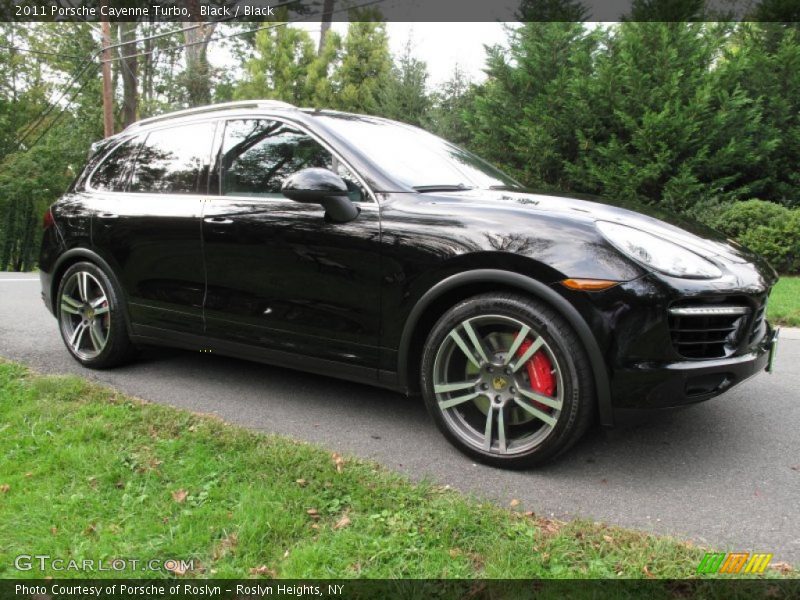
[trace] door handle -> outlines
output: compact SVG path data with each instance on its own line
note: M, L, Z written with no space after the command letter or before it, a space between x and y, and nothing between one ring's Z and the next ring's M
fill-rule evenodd
M204 222L207 223L217 225L225 225L232 224L233 220L227 218L221 217L209 217L204 219Z
M97 217L104 219L113 219L118 218L118 215L113 213L100 213Z

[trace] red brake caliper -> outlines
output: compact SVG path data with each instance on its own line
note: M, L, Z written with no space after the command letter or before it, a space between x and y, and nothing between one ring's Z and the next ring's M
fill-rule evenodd
M553 368L550 360L546 354L540 349L527 362L525 366L530 380L532 390L540 394L550 397L554 396L556 385L556 380L552 372ZM520 346L517 352L518 357L523 355L533 343L526 339ZM532 401L535 406L541 410L549 412L550 408L538 402Z

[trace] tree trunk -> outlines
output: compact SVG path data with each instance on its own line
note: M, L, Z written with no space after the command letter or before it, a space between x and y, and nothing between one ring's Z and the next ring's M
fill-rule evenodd
M318 54L322 54L323 49L327 32L330 31L334 7L334 0L324 0L323 7L323 12L321 20L320 38L319 39Z
M121 57L121 74L123 85L123 127L127 127L137 120L138 106L138 59L135 55L139 48L135 41L136 35L137 23L133 22L120 23L119 33L121 42L130 42L118 49Z
M186 88L188 102L191 107L211 103L211 72L207 57L207 46L216 26L216 22L198 27L194 27L185 31L184 36L186 60L186 69L183 74L184 84ZM198 0L186 0L186 6L197 22L184 22L182 26L187 27L203 22L200 16L199 4Z

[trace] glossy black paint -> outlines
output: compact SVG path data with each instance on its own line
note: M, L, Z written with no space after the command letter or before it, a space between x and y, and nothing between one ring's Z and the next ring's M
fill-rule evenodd
M327 169L317 168L306 168L288 177L284 183L281 190L285 197L299 202L320 204L325 210L325 218L332 223L346 223L353 220L359 215L360 209L351 202L348 196L348 187L342 178Z
M88 191L84 174L52 209L57 227L45 234L40 264L44 299L50 309L59 277L81 249L103 262L119 281L128 304L132 335L140 341L201 348L367 382L407 392L417 391L419 347L442 312L464 297L494 290L511 289L538 296L560 310L580 334L593 365L603 423L611 424L613 407L661 407L705 400L764 367L768 334L741 345L729 359L689 361L674 352L667 323L667 308L676 300L733 297L757 307L766 297L778 277L763 260L711 231L647 207L613 205L594 198L561 197L517 189L480 189L422 194L389 177L358 150L316 118L319 113L357 120L359 116L296 110L262 109L183 118L178 121L256 118L280 120L325 141L366 184L358 216L344 223L332 222L321 205L278 198L221 197L213 167L206 188L185 196ZM599 219L657 230L714 262L724 275L716 280L678 279L649 271L612 247L594 226ZM566 278L612 279L620 284L601 292L576 292L560 284ZM686 394L688 381L707 375L722 374L728 382L713 394Z

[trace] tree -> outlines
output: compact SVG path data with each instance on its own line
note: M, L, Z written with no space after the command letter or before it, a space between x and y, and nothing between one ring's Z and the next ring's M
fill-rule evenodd
M314 60L309 64L305 84L307 97L309 105L318 108L332 107L334 103L333 98L334 91L332 83L332 75L341 63L342 38L335 31L328 31L325 36L322 50Z
M270 98L297 104L304 104L308 98L306 80L310 67L316 56L313 41L306 31L288 26L279 26L257 32L255 40L254 55L245 65L245 78L235 93L235 97L244 99L257 98Z
M84 64L84 56L90 55L97 47L89 24L28 23L22 26L16 23L9 26L0 24L0 33L11 45L54 53L45 55L0 54L0 175L0 269L29 270L35 266L41 232L41 217L46 207L62 193L85 159L88 144L102 135L102 123L98 99L100 91L97 65L91 65L78 82L56 107L52 104L61 88Z
M467 113L471 108L474 101L474 88L467 75L460 66L456 65L450 78L435 91L431 99L432 107L426 118L425 127L434 133L458 145L469 146L473 140L466 126Z
M349 111L374 114L380 106L379 95L391 72L392 62L388 44L388 38L384 23L364 20L350 22L344 42L341 63L332 75L331 92L331 107ZM376 18L372 13L359 14L358 18Z
M720 50L730 35L729 24L633 22L616 27L606 41L606 47L596 60L594 74L572 90L585 108L575 136L582 152L570 158L563 167L574 187L620 199L636 199L661 203L674 210L687 210L699 201L712 202L744 199L761 192L764 184L765 167L774 148L773 136L763 126L761 105L739 87L721 85L717 64Z
M426 89L428 74L426 63L414 57L412 51L412 40L409 38L402 54L393 66L384 86L378 90L379 114L386 117L419 126L425 121L431 105L431 100Z
M741 23L723 50L716 74L718 86L723 89L739 89L760 106L761 117L754 135L774 141L773 151L753 165L743 165L749 174L754 167L760 169L762 182L754 192L755 197L777 201L789 206L800 206L800 173L796 167L800 162L800 29L793 26L774 23Z
M592 54L597 46L599 33L589 33L580 22L529 22L508 30L509 50L496 46L487 48L487 82L475 93L474 108L468 115L467 123L473 138L472 146L480 150L482 154L520 179L532 185L570 189L570 182L564 176L564 162L576 161L579 151L575 130L576 125L590 109L571 95L569 90L592 73Z

